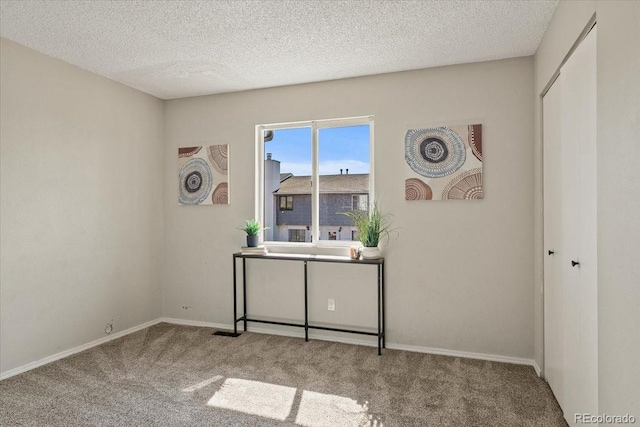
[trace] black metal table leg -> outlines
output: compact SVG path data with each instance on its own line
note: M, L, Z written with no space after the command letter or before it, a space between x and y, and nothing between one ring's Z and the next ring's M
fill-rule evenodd
M384 260L380 265L381 271L382 269L381 277L381 281L382 303L382 348L386 348L385 342L386 340L385 316L385 299L384 276Z
M246 258L243 257L243 312L244 310L243 316L244 330L246 333L247 329L247 305L246 284Z
M307 269L307 262L305 259L304 264L304 294L305 314L304 312L305 320L305 341L309 342L308 341L308 292Z
M381 341L382 337L381 313L382 313L381 308L381 267L378 263L378 310L377 314L378 322L378 355L382 355L381 348Z
M233 255L233 316L234 334L237 334L237 298L236 283L237 279L236 270L236 255Z

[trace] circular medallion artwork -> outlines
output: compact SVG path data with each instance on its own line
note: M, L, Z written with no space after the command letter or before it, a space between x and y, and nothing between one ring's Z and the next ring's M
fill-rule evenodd
M209 146L207 149L208 156L211 163L216 170L221 173L226 174L228 167L228 145L226 144L224 145L217 145Z
M443 161L447 158L448 154L448 150L446 144L442 140L435 138L428 138L420 143L420 152L425 161L436 164Z
M440 178L451 174L455 172L463 166L466 160L466 151L465 144L459 135L452 130L446 127L436 127L438 128L414 129L408 131L405 138L405 159L408 165L417 173L425 177L432 178Z
M190 159L180 170L179 175L179 200L181 204L199 204L206 199L212 188L213 184L213 180L210 168L205 160L198 158Z
M458 175L447 184L442 194L442 199L483 199L482 172L482 168L475 168L462 173Z
M468 128L469 141L469 145L471 148L474 155L477 159L481 161L483 160L482 155L482 130L481 125L469 125Z
M219 184L218 184L213 192L212 197L212 204L228 204L228 183L224 182Z
M199 146L196 146L198 147L185 147L179 148L179 158L184 157L189 157L193 155L198 153L201 149L203 147Z
M405 181L405 200L431 200L433 195L431 187L427 184L421 180L416 178L410 178Z
M185 182L185 189L190 193L194 193L198 191L201 187L202 183L202 175L197 171L193 171L186 177Z

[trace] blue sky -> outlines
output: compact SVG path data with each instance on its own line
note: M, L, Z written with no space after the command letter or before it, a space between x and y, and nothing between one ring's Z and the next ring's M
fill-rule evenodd
M360 173L369 173L369 125L321 129L319 133L319 166L321 175L334 174L340 174L340 169L349 169L349 174ZM281 173L290 172L297 176L311 175L311 128L296 128L291 129L276 130L273 139L265 144L265 153L272 153L272 159L281 162Z

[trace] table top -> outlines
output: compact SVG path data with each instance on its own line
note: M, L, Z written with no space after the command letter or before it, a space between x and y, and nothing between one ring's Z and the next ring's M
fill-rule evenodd
M241 251L233 254L233 258L246 258L269 259L303 261L322 262L344 263L363 264L384 264L384 258L368 259L352 259L347 256L317 255L309 254L270 253L266 254L243 254Z

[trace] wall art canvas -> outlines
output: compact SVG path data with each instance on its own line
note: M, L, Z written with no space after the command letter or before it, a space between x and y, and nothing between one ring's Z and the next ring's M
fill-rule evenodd
M418 200L483 199L482 160L482 124L477 124L468 125L436 127L408 130L405 136L405 159L407 164L405 186L405 199L412 201Z
M179 204L184 205L196 205L229 204L229 179L228 171L229 149L228 143L223 145L218 145L178 148L179 189Z

